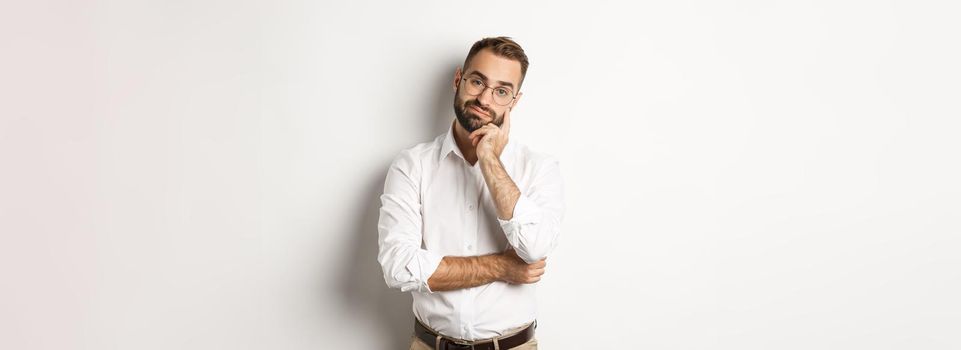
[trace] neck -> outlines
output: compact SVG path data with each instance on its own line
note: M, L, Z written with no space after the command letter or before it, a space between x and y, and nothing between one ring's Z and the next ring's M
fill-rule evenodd
M469 138L470 133L465 129L454 119L453 126L454 130L453 134L454 134L455 143L468 163L473 166L477 161L476 150Z

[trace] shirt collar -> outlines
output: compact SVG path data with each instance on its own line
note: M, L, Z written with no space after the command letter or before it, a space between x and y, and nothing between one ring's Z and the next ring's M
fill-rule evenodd
M454 125L452 124L450 128L449 128L441 146L441 159L445 158L450 152L454 152L455 154L463 159L464 157L462 153L458 147L457 147L453 132Z

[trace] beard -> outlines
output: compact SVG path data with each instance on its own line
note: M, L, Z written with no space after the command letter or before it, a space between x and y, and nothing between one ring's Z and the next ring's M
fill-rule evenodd
M482 107L477 99L472 99L466 101L460 98L459 87L455 93L454 110L458 123L469 133L475 131L488 123L477 116L473 110L469 110L470 107L476 107L486 113L486 116L491 119L496 126L500 127L503 122L504 114L498 115L493 109Z

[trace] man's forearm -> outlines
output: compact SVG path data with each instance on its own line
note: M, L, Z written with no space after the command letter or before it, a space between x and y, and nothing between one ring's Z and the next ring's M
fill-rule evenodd
M515 183L509 176L499 158L492 155L480 160L482 173L490 191L492 199L497 210L498 217L503 220L509 220L513 218L513 210L521 194Z
M491 254L490 255L474 256L465 257L445 256L438 267L427 281L431 291L445 291L475 287L491 283L500 280L506 268L501 254Z

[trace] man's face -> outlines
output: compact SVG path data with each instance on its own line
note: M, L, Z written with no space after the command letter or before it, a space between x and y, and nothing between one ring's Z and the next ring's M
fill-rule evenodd
M454 111L460 125L470 133L489 123L493 123L498 126L502 125L505 113L516 104L517 98L510 100L505 106L496 102L492 94L492 90L500 88L508 88L512 95L516 95L521 78L521 67L520 62L497 56L487 49L478 52L463 71L457 70L454 83L455 90ZM468 91L468 85L477 80L480 80L489 87L476 96L472 96Z

